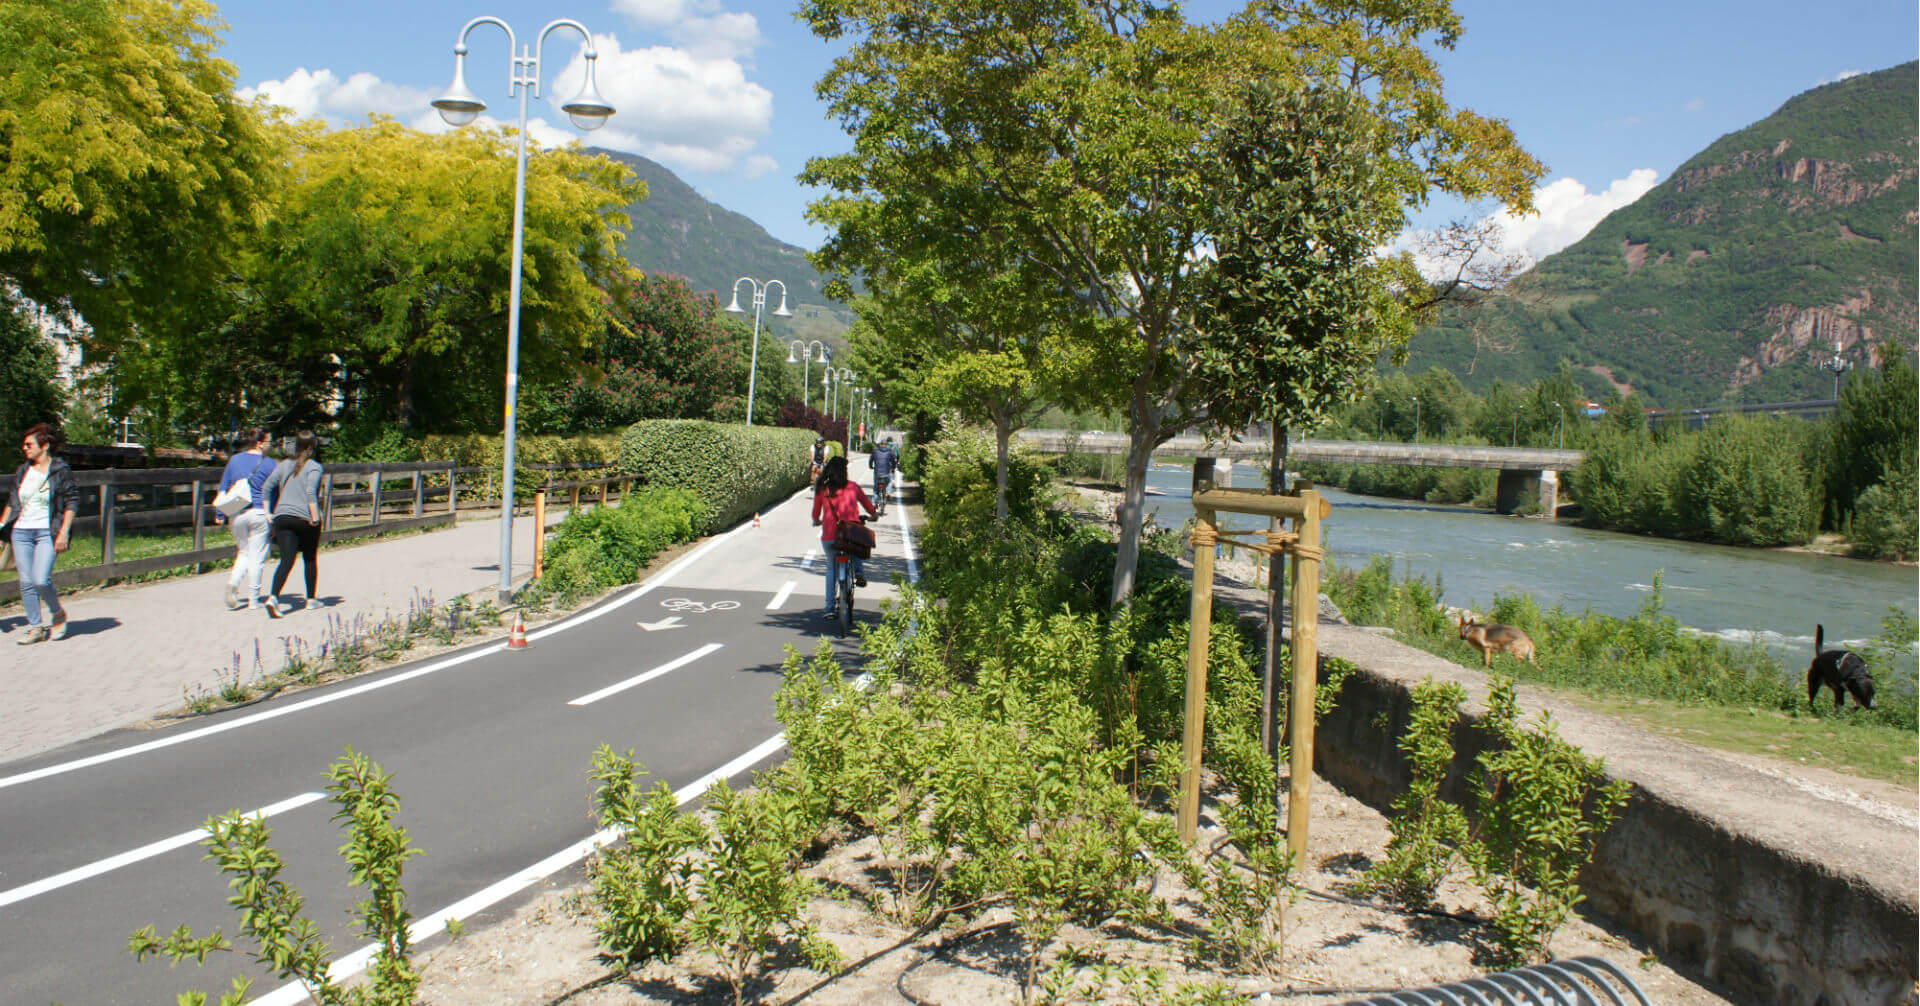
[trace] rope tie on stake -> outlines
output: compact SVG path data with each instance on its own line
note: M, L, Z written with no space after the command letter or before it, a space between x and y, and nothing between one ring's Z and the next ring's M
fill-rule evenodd
M1204 527L1195 527L1190 534L1190 545L1196 549L1216 546L1219 541L1219 536L1213 529Z

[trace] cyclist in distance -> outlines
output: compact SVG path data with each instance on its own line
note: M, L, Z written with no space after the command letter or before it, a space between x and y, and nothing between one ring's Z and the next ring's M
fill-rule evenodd
M818 492L820 477L830 453L826 438L820 434L813 446L810 456L810 481Z
M825 554L825 617L833 617L839 571L849 566L856 586L867 587L862 561L858 556L848 555L849 563L837 562L840 552L834 545L841 522L858 521L861 508L871 515L875 513L875 508L862 487L848 478L846 458L834 457L826 462L818 491L814 498L812 513L813 523L821 528L822 549Z
M889 488L898 466L898 456L893 444L893 440L891 436L875 447L869 456L869 465L873 472L874 488L874 497L883 511Z

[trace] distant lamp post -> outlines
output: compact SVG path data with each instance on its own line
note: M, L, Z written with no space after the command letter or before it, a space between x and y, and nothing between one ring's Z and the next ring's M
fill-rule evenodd
M1833 355L1829 358L1822 360L1819 364L1820 369L1832 371L1834 382L1833 396L1837 409L1840 392L1841 376L1853 367L1853 362L1844 358L1841 354L1841 342L1837 337L1833 344Z
M831 387L833 375L833 368L829 366L824 370L821 382L823 389L823 402L825 406L825 414L829 419L833 417L833 404L831 396Z
M1415 416L1415 425L1413 438L1413 442L1417 444L1420 439L1420 402L1417 396L1412 396L1411 400L1414 406Z
M817 362L827 363L826 347L819 339L804 343L796 339L789 343L789 351L788 364L799 363L803 365L803 409L807 403L808 385L810 378L810 363L815 361L812 354L816 348L818 352ZM800 358L796 359L796 350Z
M738 288L741 283L751 284L754 319L752 351L750 361L749 390L745 425L752 426L757 364L758 338L762 314L768 288L777 285L781 291L781 305L772 313L776 317L793 317L786 304L787 291L783 282L776 279L762 283L749 277L740 277L733 286L731 303L724 309L727 313L745 314L738 302Z
M1565 410L1561 403L1556 401L1552 403L1556 410L1557 421L1556 436L1556 449L1564 449L1564 426Z
M834 372L835 382L832 394L840 416L850 421L850 409L852 397L852 387L851 382L857 375L849 369L841 368ZM843 390L846 395L846 404L843 406L838 403Z
M506 32L509 43L509 95L518 98L517 145L508 322L508 343L505 384L503 470L501 493L501 527L498 594L503 603L511 598L511 568L513 501L515 467L518 346L527 152L527 110L529 97L540 97L539 63L546 39L555 29L570 28L584 37L585 78L581 92L561 106L575 125L584 130L598 129L615 111L598 93L594 77L597 55L590 32L580 22L563 18L547 23L530 46L520 47L510 26L498 17L480 16L469 21L456 37L454 78L446 93L430 102L448 124L457 127L472 123L487 106L467 85L464 72L468 36L477 25L492 24Z

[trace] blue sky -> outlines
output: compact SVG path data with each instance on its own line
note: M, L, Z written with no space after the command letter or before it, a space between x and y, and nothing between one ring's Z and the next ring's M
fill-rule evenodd
M469 17L486 12L506 19L524 41L556 15L579 19L601 39L600 84L618 112L606 128L583 138L660 160L714 201L754 218L780 239L812 249L824 234L803 217L811 194L792 180L810 156L844 149L845 138L812 93L837 51L798 24L791 5L753 0L580 0L572 5L490 0L483 6L439 0L332 0L324 4L229 0L219 7L229 25L222 54L237 67L242 94L262 93L302 113L345 124L380 111L425 128L442 128L426 104L451 78L454 37ZM1638 196L1711 141L1769 114L1788 98L1819 83L1912 60L1920 46L1920 14L1912 0L1842 0L1818 6L1769 0L1725 4L1686 2L1540 3L1457 0L1465 34L1443 63L1449 101L1511 122L1524 146L1548 165L1533 220L1501 219L1510 251L1542 256L1577 239L1606 213ZM468 81L500 119L511 121L504 34L483 28L472 36ZM578 35L557 31L547 45L543 81L577 67ZM534 106L534 139L556 143L578 134L554 108ZM1489 213L1490 208L1440 203L1419 219L1424 226ZM1191 18L1215 21L1239 5L1205 0L1188 7ZM542 95L568 97L573 89L565 78Z

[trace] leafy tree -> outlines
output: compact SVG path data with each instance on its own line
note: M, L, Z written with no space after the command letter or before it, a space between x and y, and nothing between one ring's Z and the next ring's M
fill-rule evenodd
M234 70L215 56L221 24L206 0L44 0L0 4L0 238L0 275L37 303L82 315L109 356L131 343L136 328L148 335L176 331L230 269L236 251L266 213L284 159L281 144L258 110L234 98Z
M56 356L50 341L26 314L22 306L0 295L0 436L17 437L26 427L38 422L58 422L61 414L61 395L54 383Z
M1421 202L1434 187L1470 198L1490 196L1524 209L1540 165L1517 148L1505 125L1446 105L1427 45L1451 46L1460 26L1445 0L1401 4L1384 13L1352 3L1256 4L1221 26L1190 25L1175 5L1141 1L1041 0L1012 9L980 0L810 0L800 15L826 40L857 36L818 87L854 141L851 153L811 160L802 178L845 195L912 202L928 230L967 235L987 227L986 246L1009 248L1052 282L1047 296L1028 305L1042 318L1083 310L1089 373L1106 376L1068 396L1067 405L1125 407L1131 444L1112 596L1130 596L1138 554L1146 468L1153 446L1211 420L1204 399L1193 394L1192 338L1202 284L1194 282L1196 255L1216 238L1205 156L1223 103L1251 79L1322 84L1360 94L1386 189L1402 204Z
M1827 494L1841 514L1851 512L1860 493L1898 471L1912 473L1920 438L1920 380L1905 348L1895 346L1886 347L1881 354L1882 365L1877 372L1866 371L1847 383L1842 392L1826 467Z
M293 178L275 200L273 217L251 244L236 278L224 291L213 321L192 334L154 341L148 352L116 357L117 384L132 400L156 406L184 399L208 418L224 419L214 408L259 416L246 375L263 361L302 373L303 385L280 391L293 412L319 412L336 390L354 411L366 410L409 428L451 431L496 428L501 416L511 257L514 164L510 130L466 130L430 136L378 117L364 128L323 132L313 123L291 127ZM626 267L617 252L625 205L640 189L614 162L566 148L530 155L526 188L520 372L529 383L570 374L583 365L606 327L609 301L600 286ZM218 379L188 385L206 368ZM211 369L189 364L217 360Z

